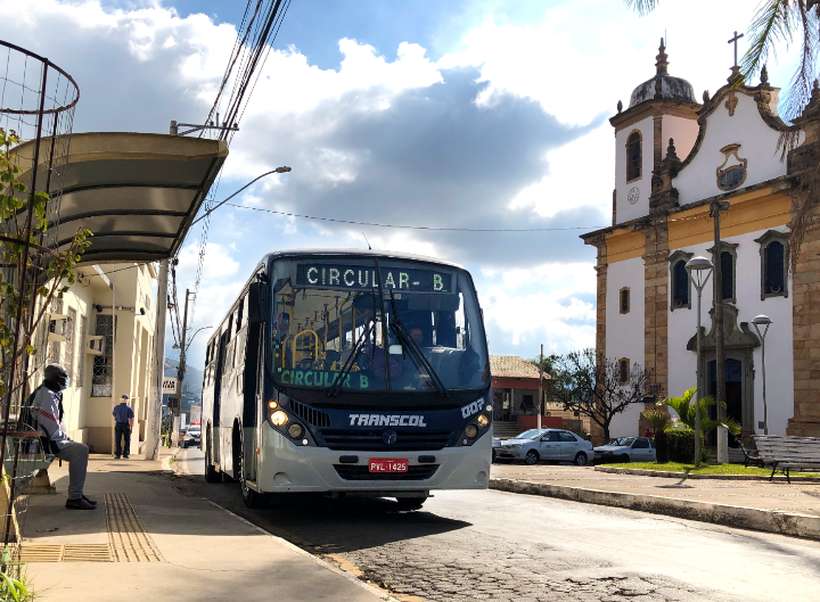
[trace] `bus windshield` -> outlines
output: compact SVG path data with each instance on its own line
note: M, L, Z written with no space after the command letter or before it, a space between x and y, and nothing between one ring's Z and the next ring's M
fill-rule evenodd
M280 259L275 262L273 272L273 375L280 385L326 391L331 395L344 391L367 392L437 392L445 396L449 390L479 390L488 386L489 370L480 312L471 280L464 270L427 263L393 259L353 256L349 257Z

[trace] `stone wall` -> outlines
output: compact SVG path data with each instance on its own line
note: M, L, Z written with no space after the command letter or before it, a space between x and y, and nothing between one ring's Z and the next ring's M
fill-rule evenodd
M646 245L644 256L645 268L645 329L644 327L646 368L650 372L650 391L658 398L665 398L668 387L668 289L669 269L668 260L669 252L667 220L665 216L652 217L652 224L645 229Z

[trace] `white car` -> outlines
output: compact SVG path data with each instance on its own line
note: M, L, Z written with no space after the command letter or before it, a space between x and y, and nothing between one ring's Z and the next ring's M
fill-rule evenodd
M549 461L570 462L580 466L586 465L592 462L594 455L592 443L570 431L559 429L530 429L521 433L514 438L501 441L499 445L493 448L495 460L514 460L523 461L531 465L543 460Z
M652 440L647 437L620 437L612 440L606 445L594 447L595 461L600 463L607 462L654 462L656 459L656 452Z

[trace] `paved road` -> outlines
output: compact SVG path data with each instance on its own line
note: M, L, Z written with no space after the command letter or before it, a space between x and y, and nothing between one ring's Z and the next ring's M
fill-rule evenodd
M604 600L608 601L703 600L820 600L820 543L604 507L496 491L438 492L419 513L396 513L390 500L337 502L306 498L283 508L254 511L243 508L236 484L207 485L197 476L174 479L178 488L192 495L202 495L314 553L325 555L396 594L439 600ZM200 450L187 450L181 454L178 468L193 475L202 474Z

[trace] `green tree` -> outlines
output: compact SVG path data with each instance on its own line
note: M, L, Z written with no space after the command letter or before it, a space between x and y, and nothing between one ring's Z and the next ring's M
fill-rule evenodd
M811 97L813 81L818 77L817 66L817 58L820 53L820 0L765 0L758 9L749 27L748 33L750 44L741 61L741 74L744 81L751 81L752 77L763 67L770 54L774 53L775 46L780 43L788 46L797 39L801 46L801 57L793 77L785 104L786 117L792 119L799 115ZM628 5L639 13L643 14L653 11L661 0L625 0Z

